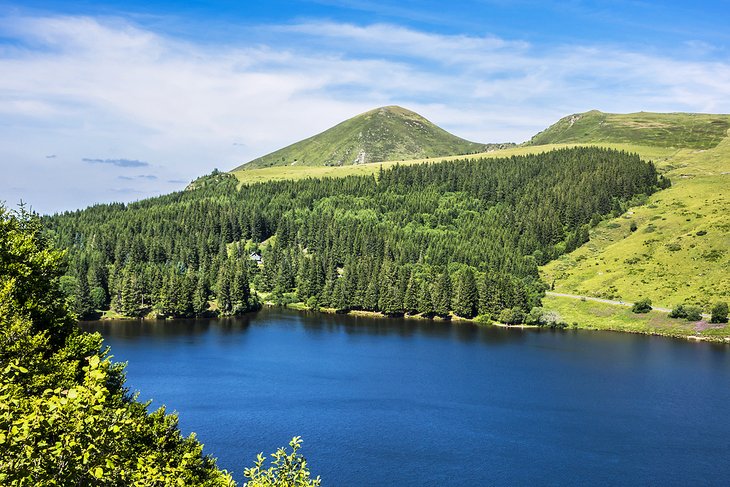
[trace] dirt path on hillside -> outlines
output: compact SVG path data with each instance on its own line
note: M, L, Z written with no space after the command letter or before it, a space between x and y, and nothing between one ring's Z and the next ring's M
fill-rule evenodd
M614 305L631 307L635 304L631 302L618 301L586 296L577 295L547 291L546 295L550 296L561 297L583 300L588 301L592 301ZM671 309L660 307L652 306L652 309L658 311L667 313L671 312ZM710 318L710 314L702 314L703 318L708 319Z

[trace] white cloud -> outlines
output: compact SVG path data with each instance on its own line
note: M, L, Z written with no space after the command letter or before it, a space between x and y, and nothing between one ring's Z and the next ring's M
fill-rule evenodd
M327 22L267 27L269 43L255 37L250 44L207 46L159 35L121 20L80 17L13 17L0 20L0 35L15 42L0 45L0 159L5 177L0 184L0 197L12 204L22 197L42 211L73 208L118 197L139 197L179 189L179 181L191 179L216 167L226 169L322 130L346 118L379 105L398 103L412 109L461 136L483 142L524 140L564 114L596 108L607 111L730 111L730 65L725 62L684 61L614 46L563 46L547 48L499 38L432 34L389 25L359 26ZM91 156L103 160L154 161L159 180L134 177L134 187L117 187L124 168L108 164L86 164L80 161Z

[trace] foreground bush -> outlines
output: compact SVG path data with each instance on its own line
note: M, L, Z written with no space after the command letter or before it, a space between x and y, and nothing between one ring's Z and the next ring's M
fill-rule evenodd
M303 456L297 453L301 445L302 441L300 437L294 437L289 444L292 449L292 453L287 453L284 448L279 448L272 456L271 465L268 469L264 469L265 458L262 453L258 455L253 467L245 469L244 476L249 480L244 487L316 487L321 484L320 478L311 479L306 460Z
M124 388L124 367L111 362L100 335L80 332L76 326L76 317L67 307L67 299L58 282L64 271L64 254L50 246L43 235L39 220L22 209L11 213L0 205L0 486L192 486L215 487L236 485L229 474L218 469L214 460L202 452L203 445L193 435L183 437L178 427L178 419L161 408L151 413ZM263 471L260 463L246 471L257 474L250 487L319 485L319 478L310 481L305 459L296 453L302 441L296 437L291 444L294 449L290 456L281 450L275 454L275 468Z
M188 439L181 435L175 415L166 415L164 408L149 414L146 405L136 401L123 386L124 376L122 367L111 363L99 335L80 332L75 325L75 317L67 308L65 298L59 287L59 278L64 273L63 254L49 246L43 236L38 219L23 210L11 212L0 206L0 485L17 486L77 485L140 486L231 486L233 482L229 474L216 468L215 461L202 453L202 446L192 434Z

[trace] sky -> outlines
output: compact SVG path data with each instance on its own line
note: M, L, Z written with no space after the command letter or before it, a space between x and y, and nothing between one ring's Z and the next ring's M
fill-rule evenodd
M343 120L376 107L395 104L414 110L452 133L477 142L522 142L565 115L595 109L607 112L674 111L730 113L730 1L679 2L621 1L610 2L505 0L437 1L316 0L312 1L42 1L0 2L0 201L12 207L22 201L39 213L55 213L107 202L128 202L183 189L189 181L214 169L226 170L321 131Z

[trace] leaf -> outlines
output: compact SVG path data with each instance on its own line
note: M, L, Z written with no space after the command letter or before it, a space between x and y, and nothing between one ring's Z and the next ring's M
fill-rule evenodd
M94 369L98 367L100 362L100 359L98 355L93 355L89 360L89 364L92 369Z

